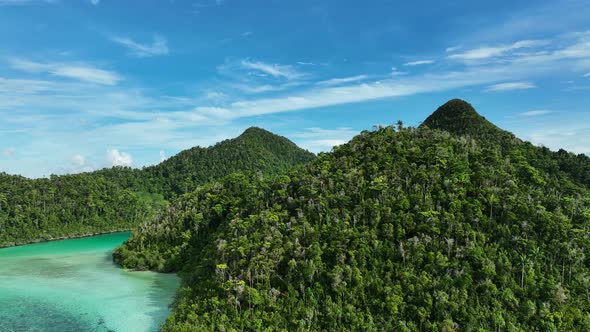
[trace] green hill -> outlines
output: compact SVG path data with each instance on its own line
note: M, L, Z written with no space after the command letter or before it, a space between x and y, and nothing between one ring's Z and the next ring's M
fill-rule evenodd
M49 239L64 238L127 229L147 219L157 210L167 204L167 200L192 190L209 181L221 178L234 172L277 174L297 165L313 160L315 156L311 153L301 149L287 139L258 128L250 128L237 138L226 140L208 148L195 147L184 151L158 165L141 169L117 167L88 173L32 179L0 173L0 247Z
M313 154L300 148L285 137L279 136L257 127L251 127L242 133L239 137L223 141L208 148L195 147L184 151L158 165L146 168L142 171L151 178L159 181L153 191L165 193L166 197L172 197L192 191L202 184L235 172L261 172L267 174L278 174L294 166L311 161L315 158Z
M499 128L477 113L470 103L459 99L453 99L441 106L422 123L421 127L426 127L446 131L456 135L466 135L482 141L488 140L492 143L498 145L507 153L516 146L522 151L526 160L534 166L550 173L561 171L568 177L590 188L590 158L583 154L576 155L562 149L556 152L551 151L547 148L538 148L527 142L523 142L512 134Z
M488 121L475 110L472 105L465 101L460 99L452 99L440 107L425 120L421 126L425 126L432 129L441 129L459 135L474 135L478 136L487 135L497 136L501 133L507 133Z
M452 101L438 110L421 128L386 128L360 134L350 141L301 168L292 170L284 175L251 177L235 174L203 186L173 202L170 207L135 229L130 240L114 252L114 259L126 268L180 271L183 284L163 331L360 331L590 331L590 262L586 254L590 249L590 190L579 176L589 165L583 157L564 171L557 154L507 136L460 101Z

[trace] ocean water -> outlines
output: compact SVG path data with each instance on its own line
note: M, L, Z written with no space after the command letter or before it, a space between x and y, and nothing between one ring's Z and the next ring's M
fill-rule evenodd
M112 263L111 253L114 248L122 243L129 237L129 232L83 238L27 245L13 248L0 249L0 331L5 332L37 331L82 332L89 331L98 332L105 331L130 332L157 331L169 313L169 305L179 284L178 278L174 275L149 272L134 272L122 270Z

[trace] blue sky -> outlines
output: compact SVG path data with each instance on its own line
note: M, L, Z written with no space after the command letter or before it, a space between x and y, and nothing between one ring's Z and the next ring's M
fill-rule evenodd
M524 139L556 149L563 148L578 153L590 153L590 4L587 0L538 1L368 1L278 1L266 0L132 1L0 0L0 171L34 177L93 170L114 165L144 166L152 164L194 145L208 146L220 140L237 136L249 126L259 126L285 136L313 152L326 151L376 124L390 124L400 120L415 126L448 99L458 97L468 100L488 119Z

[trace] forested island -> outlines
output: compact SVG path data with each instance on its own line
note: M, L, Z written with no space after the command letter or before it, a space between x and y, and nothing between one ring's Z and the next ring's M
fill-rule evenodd
M54 239L76 237L128 229L152 217L156 210L166 206L171 199L195 189L199 186L235 172L277 174L293 166L307 162L315 158L313 154L298 147L289 140L253 126L236 138L223 141L208 148L195 147L181 152L157 165L139 169L124 167L115 167L94 172L34 179L0 173L0 247Z
M256 177L234 174L183 196L151 220L136 228L130 240L115 252L115 260L127 268L178 271L183 281L172 315L162 329L168 331L224 330L229 331L319 331L323 330L408 331L557 331L590 329L590 272L587 253L590 248L590 222L589 161L588 157L534 146L489 123L464 101L454 99L440 108L418 128L391 126L365 132L306 165L278 176L265 175Z
M34 180L4 174L0 179L0 243L5 245L85 232L133 227L132 237L112 254L115 262L128 269L177 272L182 280L170 317L162 327L163 331L536 331L590 330L590 220L590 159L584 155L534 146L491 124L463 100L453 99L440 107L418 127L404 127L402 123L361 132L348 143L315 157L286 139L253 127L237 138L210 147L187 150L161 164L139 170L120 168Z

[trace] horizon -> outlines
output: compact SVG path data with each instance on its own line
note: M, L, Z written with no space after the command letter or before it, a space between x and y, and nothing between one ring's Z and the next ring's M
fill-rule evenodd
M207 147L256 126L285 137L313 153L328 151L376 124L392 124L401 119L408 126L416 126L445 102L456 97L466 100L486 119L522 139L554 149L590 155L590 96L590 3L578 0L544 1L503 1L487 4L465 2L396 4L375 0L361 7L349 1L304 2L293 3L232 0L147 2L136 5L95 0L77 2L53 0L0 0L0 35L5 44L0 54L0 113L5 117L0 127L0 171L34 178L57 174L77 173L115 166L143 167L155 164L193 146Z
M153 164L145 165L139 167L131 165L111 165L89 170L83 170L79 172L75 172L64 174L51 174L38 177L30 177L30 179L47 178L51 176L60 175L90 173L115 167L123 167L141 169L148 167L156 166L177 155L184 151L194 148L212 148L216 145L225 141L230 140L237 139L244 135L249 130L254 129L258 129L274 135L285 138L295 144L290 138L275 133L266 129L266 128L253 125L244 129L241 133L233 137L227 138L217 142L214 142L208 146L194 146L180 151L176 154ZM333 150L325 151L313 152L298 145L297 146L300 148L317 156L320 153L330 152ZM400 120L395 123L374 125L372 131L378 126L388 126L393 127L397 126ZM425 121L421 121L417 126L408 126L402 121L404 128L410 127L417 128ZM471 105L469 102L458 98L454 98L447 101L458 100L465 102ZM332 149L340 145L350 143L350 140L340 144L332 146ZM355 136L361 134L358 132L351 137L351 139ZM6 173L8 174L17 176L21 174ZM545 146L539 143L538 147L543 147ZM504 129L497 127L501 130L505 131ZM476 109L475 113L479 114ZM372 130L367 128L364 130ZM1 174L4 171L0 171ZM488 120L484 117L486 121ZM425 120L431 115L426 118ZM524 141L527 142L531 141Z

